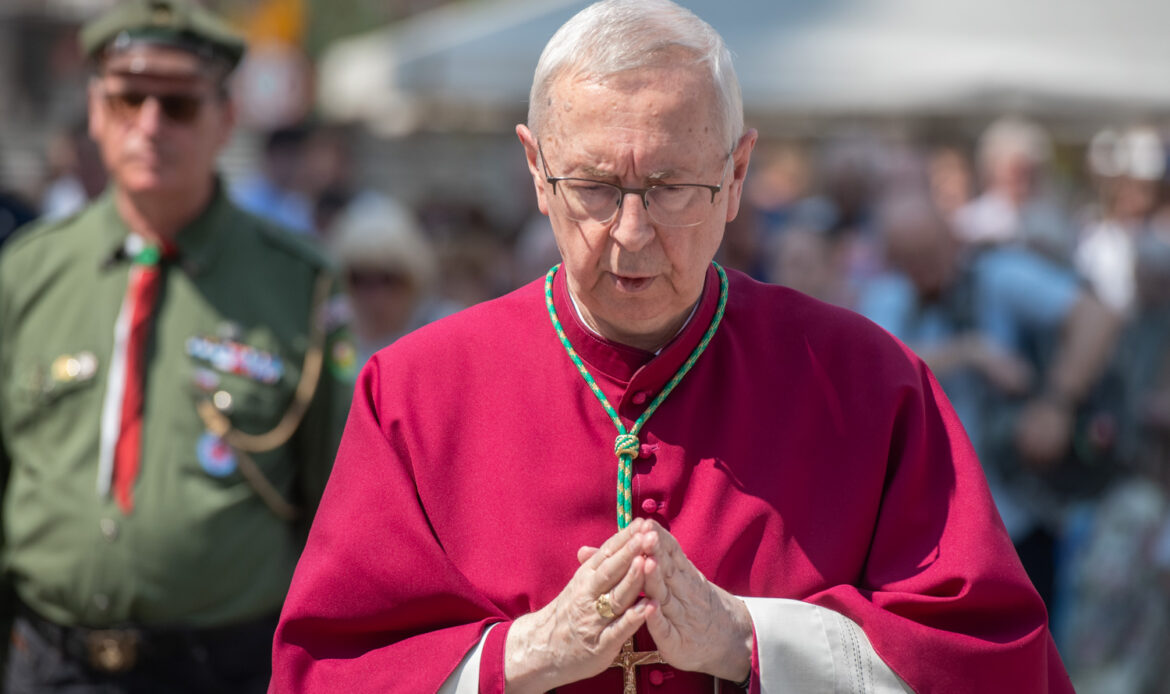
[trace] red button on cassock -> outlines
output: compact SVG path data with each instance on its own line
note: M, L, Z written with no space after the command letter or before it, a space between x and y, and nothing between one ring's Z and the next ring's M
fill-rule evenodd
M657 502L653 499L646 498L642 503L642 508L644 512L649 513L653 513L657 511L658 506Z
M651 684L655 686L659 686L663 684L665 678L663 672L660 670L652 670L649 674L649 680Z

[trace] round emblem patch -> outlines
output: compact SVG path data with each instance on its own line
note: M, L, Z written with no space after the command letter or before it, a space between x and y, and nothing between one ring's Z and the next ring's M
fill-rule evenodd
M346 339L340 339L335 341L330 352L330 357L328 365L332 373L340 379L351 381L355 379L357 371L357 356L356 349L352 342Z
M216 477L225 477L231 474L236 470L237 464L235 454L232 448L220 438L210 432L205 432L199 439L197 443L197 456L202 467L210 475Z

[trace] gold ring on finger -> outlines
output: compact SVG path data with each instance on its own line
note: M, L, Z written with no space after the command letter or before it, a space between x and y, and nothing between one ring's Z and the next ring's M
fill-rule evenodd
M601 617L607 620L612 620L616 617L610 597L609 593L605 593L598 597L595 603L596 608Z

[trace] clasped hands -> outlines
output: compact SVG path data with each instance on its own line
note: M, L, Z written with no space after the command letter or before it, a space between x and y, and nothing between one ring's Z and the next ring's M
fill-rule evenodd
M673 536L654 520L634 519L628 527L613 535L600 548L580 547L577 556L580 566L560 594L541 610L517 618L509 630L505 646L505 675L508 694L545 691L598 674L610 666L624 644L644 623L653 639L664 662L679 669L703 672L731 681L741 681L749 671L754 636L750 615L744 602L708 581L690 562Z

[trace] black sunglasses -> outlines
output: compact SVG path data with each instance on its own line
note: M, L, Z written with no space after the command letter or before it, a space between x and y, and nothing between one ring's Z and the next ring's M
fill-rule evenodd
M135 118L148 99L156 100L162 113L171 122L184 125L189 124L197 118L205 100L205 96L192 94L157 94L128 90L127 91L113 92L106 91L104 95L107 106L114 115L123 119Z
M400 289L410 285L410 280L404 275L400 273L374 270L351 270L346 273L346 280L350 287L356 290L389 288Z

